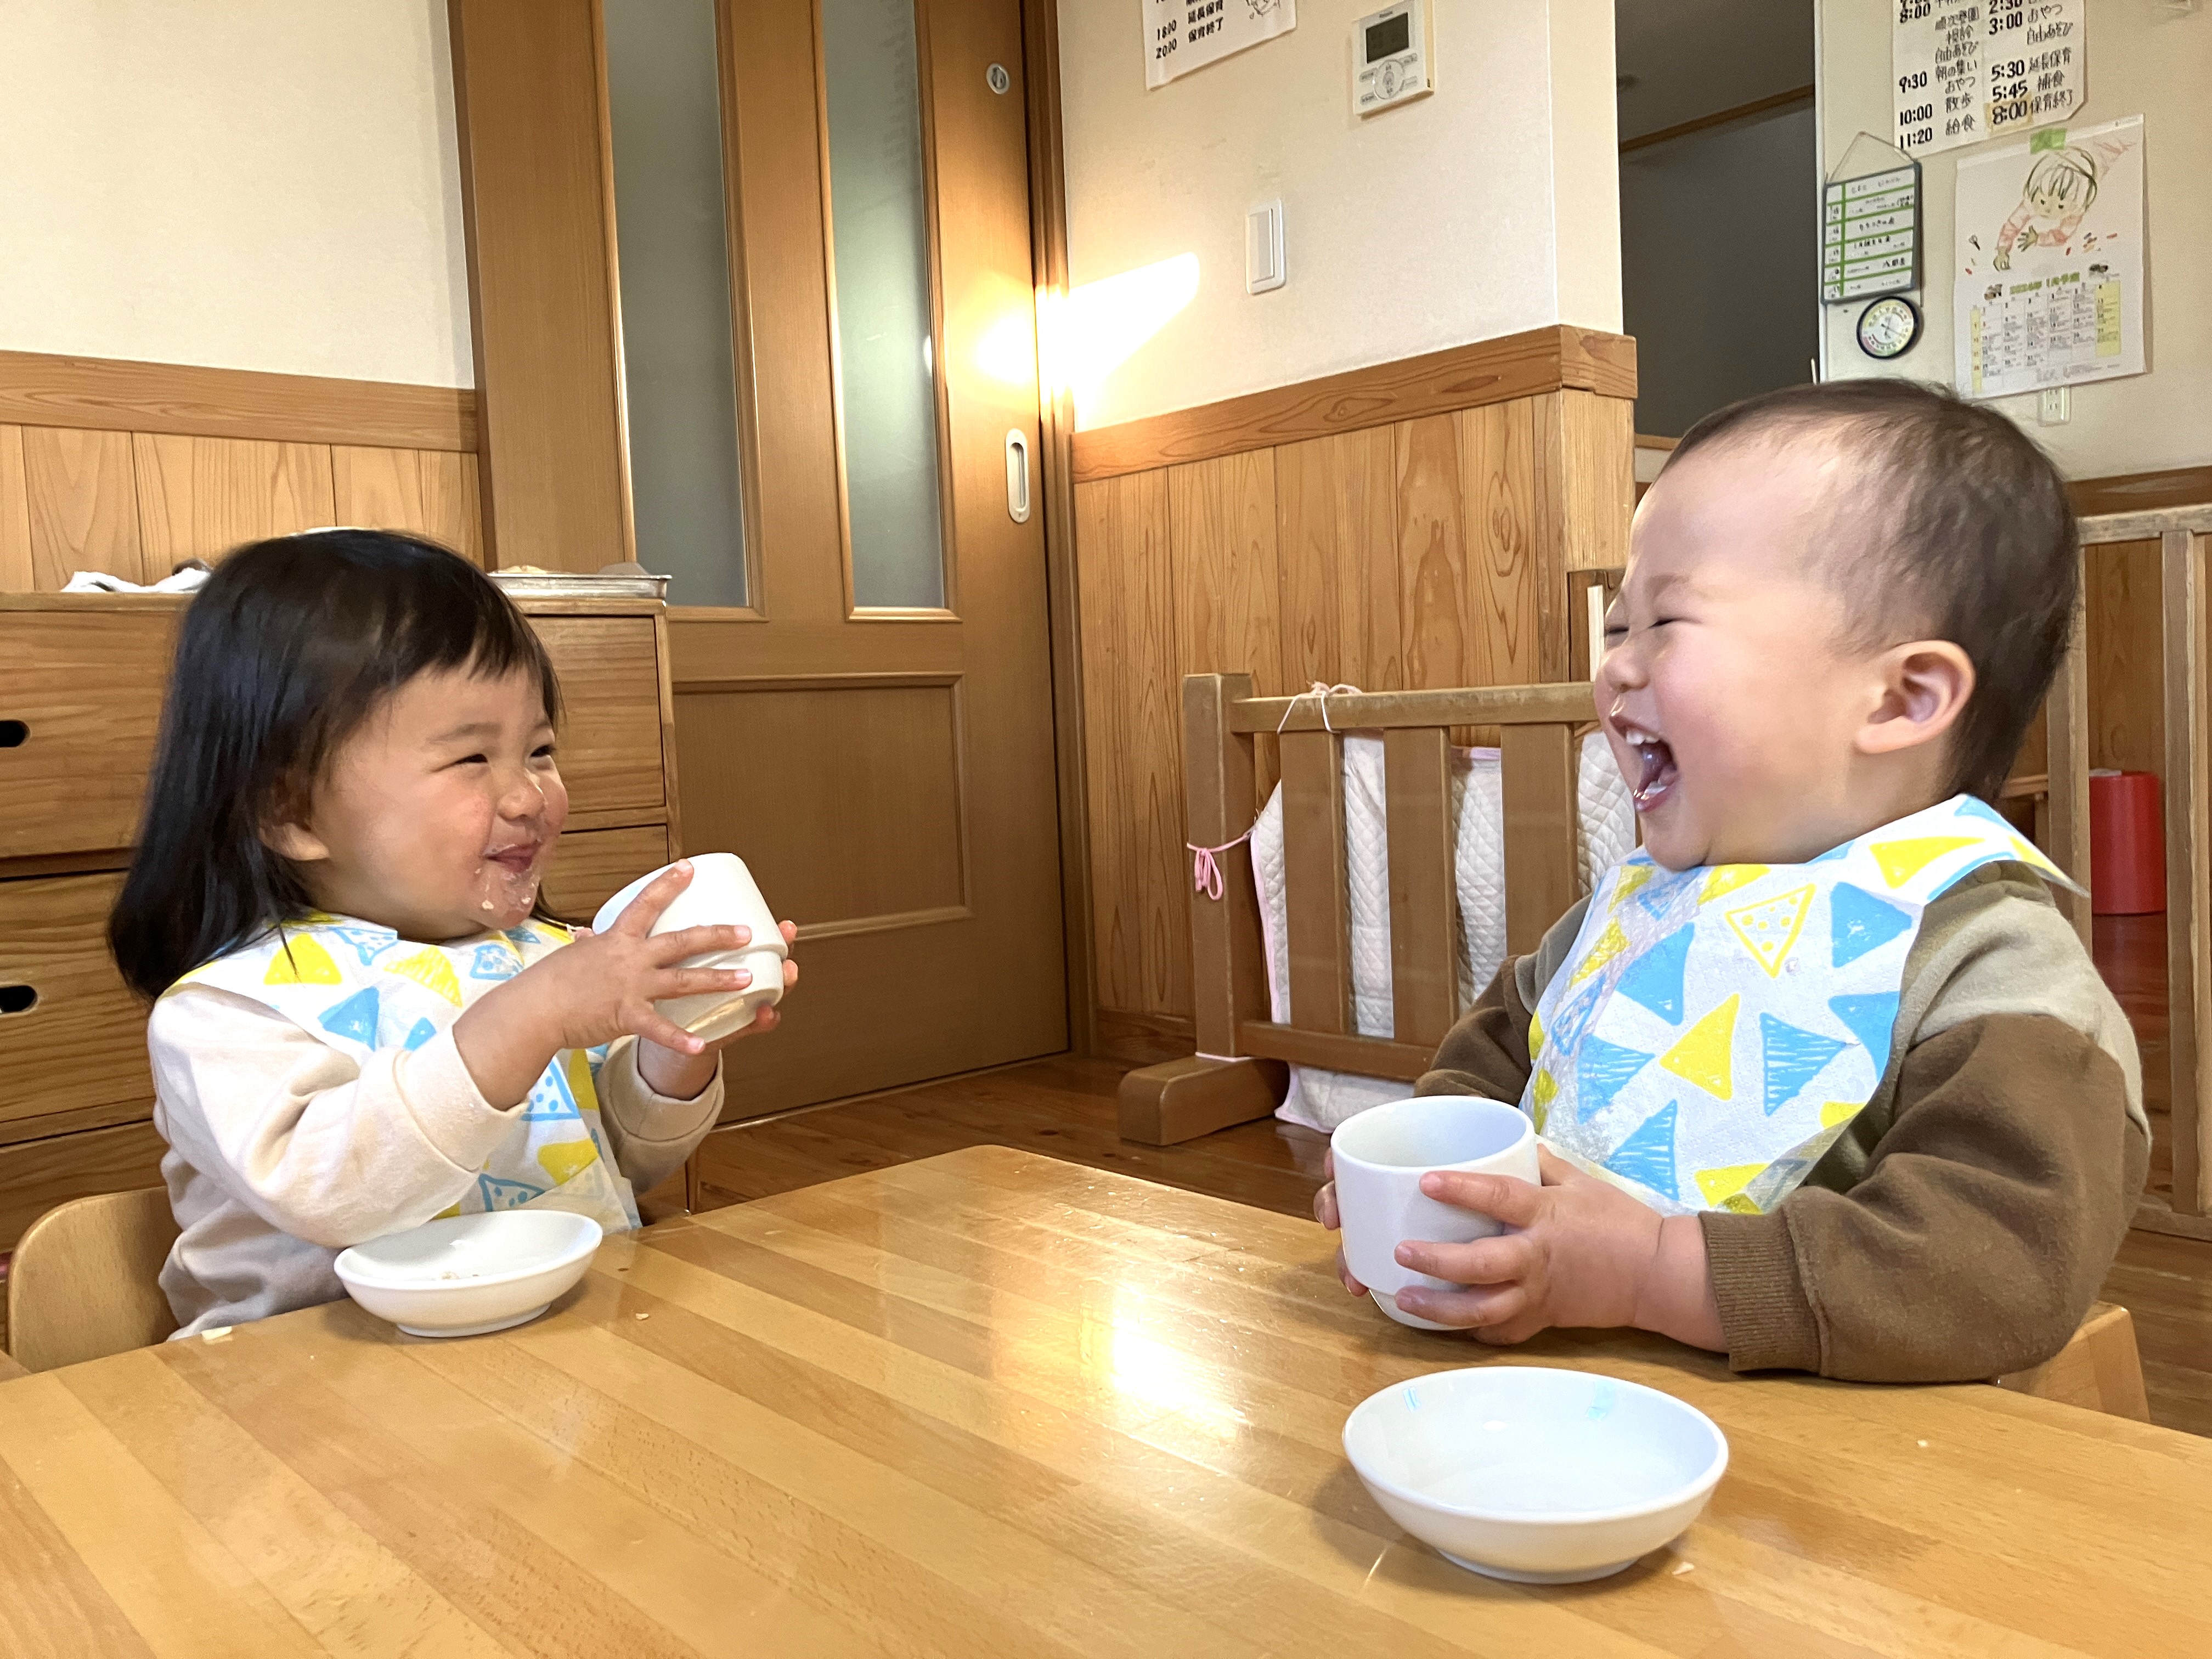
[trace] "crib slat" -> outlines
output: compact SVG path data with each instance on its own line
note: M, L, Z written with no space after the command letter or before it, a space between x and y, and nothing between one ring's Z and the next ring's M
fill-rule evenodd
M1238 1021L1264 1015L1267 1006L1264 966L1249 844L1241 840L1252 825L1254 740L1230 730L1229 709L1253 690L1249 674L1213 674L1185 678L1182 702L1188 840L1198 846L1225 848L1216 858L1224 889L1220 901L1194 892L1190 902L1196 1048L1201 1054L1237 1055L1235 1032Z
M1501 755L1508 951L1516 956L1534 951L1549 927L1577 897L1577 815L1570 726L1508 726L1504 732Z
M1347 905L1340 737L1326 732L1288 732L1281 739L1285 875L1287 885L1291 1011L1293 1021L1304 1030L1332 1033L1352 1032L1350 927Z
M1456 914L1447 734L1443 728L1391 729L1385 733L1386 788L1395 1036L1398 1042L1434 1048L1449 1030L1457 1011Z
M2166 758L2166 815L2172 1206L2179 1214L2204 1214L2212 1158L2205 1157L2208 1095L2212 1090L2212 895L2208 895L2204 860L2212 839L2212 805L2207 805L2208 775L2212 775L2212 745L2205 711L2212 684L2212 594L2208 594L2207 538L2170 530L2161 538ZM2051 782L2058 783L2054 750Z

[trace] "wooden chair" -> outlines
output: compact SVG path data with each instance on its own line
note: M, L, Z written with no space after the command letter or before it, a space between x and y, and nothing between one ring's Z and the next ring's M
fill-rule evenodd
M81 1198L49 1210L33 1222L15 1249L7 1282L8 1349L14 1360L33 1373L161 1342L177 1325L157 1278L178 1231L165 1187Z
M2093 1304L2082 1324L2063 1348L2051 1359L2033 1369L1995 1379L1997 1387L2141 1421L2149 1421L2146 1387L2130 1314L2124 1307L2100 1303Z

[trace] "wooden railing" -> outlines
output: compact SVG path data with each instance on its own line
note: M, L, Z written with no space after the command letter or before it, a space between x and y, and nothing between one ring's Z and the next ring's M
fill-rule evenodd
M1196 1055L1130 1073L1121 1085L1121 1133L1131 1139L1165 1145L1271 1113L1283 1095L1286 1061L1409 1081L1420 1076L1457 1014L1457 908L1450 798L1449 732L1468 726L1500 728L1509 951L1526 953L1577 897L1575 731L1595 718L1592 687L1582 684L1255 699L1249 674L1204 674L1182 682L1187 838L1196 847L1219 848L1220 897L1196 891L1191 899ZM1354 1018L1340 744L1347 730L1383 733L1395 1032L1389 1038L1359 1036ZM1280 744L1291 1024L1270 1020L1256 896L1246 836L1254 822L1255 744L1273 738Z
M2212 505L2087 517L2081 524L2083 547L2156 540L2160 549L2166 866L2166 925L2172 1197L2148 1194L2137 1213L2137 1225L2212 1239L2212 888L2205 862L2212 849L2212 729L2208 729L2207 696L2212 683L2212 582L2208 582L2207 552L2212 543ZM2078 637L2050 702L2052 857L2087 886L2090 866L2086 647ZM2073 911L2087 940L2090 905L2077 900Z

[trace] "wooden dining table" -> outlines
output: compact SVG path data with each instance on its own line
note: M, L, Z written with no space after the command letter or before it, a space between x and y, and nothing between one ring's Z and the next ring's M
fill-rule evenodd
M1334 1281L1331 1237L1308 1222L1000 1147L975 1147L610 1238L580 1286L537 1322L489 1337L411 1340L344 1302L0 1384L0 1652L9 1656L1427 1656L2212 1654L2212 1442L1986 1386L1880 1387L1730 1374L1717 1358L1633 1334L1551 1334L1511 1352L1397 1327ZM1376 1389L1443 1367L1523 1364L1595 1369L1666 1389L1710 1413L1730 1439L1732 1462L1705 1512L1682 1537L1611 1579L1569 1588L1504 1584L1457 1569L1394 1526L1365 1493L1340 1449L1346 1413Z

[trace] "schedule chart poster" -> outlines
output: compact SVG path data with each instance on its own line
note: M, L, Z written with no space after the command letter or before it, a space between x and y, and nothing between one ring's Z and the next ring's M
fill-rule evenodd
M2139 115L2082 129L2051 128L1959 163L1956 185L1954 315L1957 387L1964 395L1989 398L2144 373L2144 122Z
M1296 26L1295 0L1145 0L1146 88L1156 89L1182 75L1291 31Z
M1895 0L1893 50L1894 143L1910 153L1924 155L2067 119L2082 101L2086 62L2085 0Z

